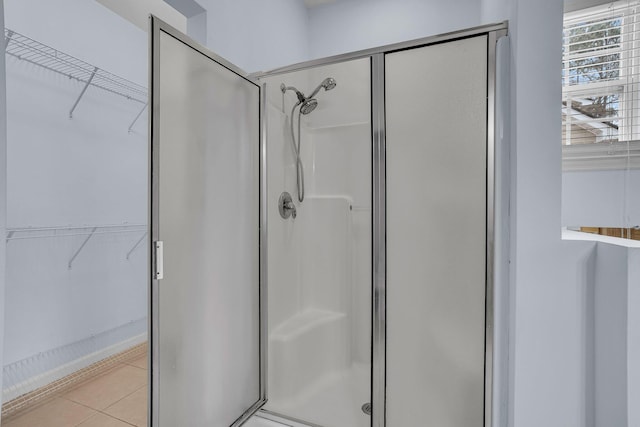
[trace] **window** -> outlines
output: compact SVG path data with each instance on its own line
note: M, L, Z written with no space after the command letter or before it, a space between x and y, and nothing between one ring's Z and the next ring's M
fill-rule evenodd
M640 91L640 1L620 1L604 6L566 14L564 20L562 86L562 135L564 169L579 168L589 169L595 167L608 169L627 168L629 160L640 164Z
M568 13L564 17L562 73L562 225L571 229L587 231L586 227L608 235L637 239L637 231L640 227L640 203L637 194L640 187L640 0L623 0L596 7Z

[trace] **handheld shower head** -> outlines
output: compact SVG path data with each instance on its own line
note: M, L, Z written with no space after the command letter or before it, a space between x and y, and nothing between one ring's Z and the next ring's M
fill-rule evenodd
M323 81L321 85L326 89L324 90L330 90L336 87L337 84L335 79L331 77L328 77Z
M335 88L337 84L335 79L331 77L326 77L318 86L307 98L307 99L314 98L317 93L324 87L325 91L331 90Z
M320 84L307 98L304 94L292 86L287 86L283 83L279 86L283 96L283 111L284 109L284 95L286 91L291 90L295 92L299 101L292 107L289 122L291 134L291 139L296 157L296 180L298 192L298 199L301 203L304 199L304 172L300 154L300 139L301 115L308 115L318 107L318 101L313 97L323 88L327 91L336 88L336 80L331 77L326 77ZM298 127L298 137L296 142L294 130L294 116L295 110L299 107L298 119L297 123Z

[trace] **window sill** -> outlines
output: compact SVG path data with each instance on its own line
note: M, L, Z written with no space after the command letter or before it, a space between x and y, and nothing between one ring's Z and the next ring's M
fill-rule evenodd
M562 240L575 241L589 241L605 243L623 247L640 249L640 241L628 239L607 236L570 230L562 227Z

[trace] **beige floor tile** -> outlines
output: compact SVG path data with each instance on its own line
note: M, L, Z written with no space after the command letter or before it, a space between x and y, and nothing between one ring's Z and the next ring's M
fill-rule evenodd
M57 398L52 401L38 407L33 410L7 422L2 421L2 427L73 427L97 413L96 411L65 399Z
M127 362L126 363L130 365L138 367L144 369L148 369L148 365L147 354L136 359L131 360Z
M117 402L108 408L104 410L105 413L132 424L143 427L147 425L147 400L148 387L146 386Z
M103 410L119 400L139 389L147 383L147 371L139 368L128 365L123 365L106 374L80 386L64 395L62 397L98 410Z
M107 415L100 413L96 414L82 423L77 426L79 427L131 427L131 425L127 423Z

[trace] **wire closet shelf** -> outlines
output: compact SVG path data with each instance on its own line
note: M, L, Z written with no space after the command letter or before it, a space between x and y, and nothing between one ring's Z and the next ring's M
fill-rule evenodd
M5 237L7 245L12 241L39 239L82 237L82 241L72 255L67 264L68 269L71 270L75 261L88 243L95 236L113 234L128 234L133 233L140 234L140 236L126 253L126 260L129 261L132 255L141 245L148 235L148 228L146 224L134 224L122 223L124 224L102 225L66 226L50 227L19 227L7 228L7 232Z
M6 54L75 80L127 98L146 105L148 98L148 93L146 88L133 82L106 71L79 59L37 41L5 27L5 44Z

